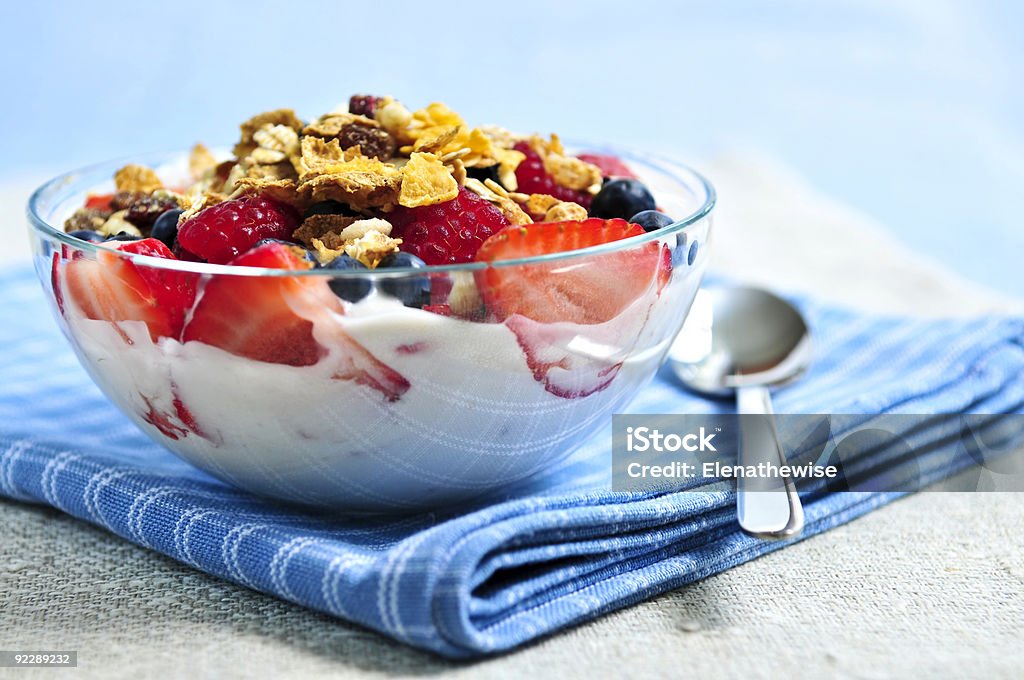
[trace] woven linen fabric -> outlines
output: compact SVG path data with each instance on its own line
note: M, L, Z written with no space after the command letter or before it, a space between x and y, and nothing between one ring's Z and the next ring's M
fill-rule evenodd
M457 511L394 517L342 518L309 514L271 503L220 483L150 441L104 398L81 368L53 320L33 272L19 269L1 275L0 383L0 494L57 508L214 575L368 626L399 640L452 657L471 657L509 649L532 639L723 570L789 543L761 541L741 534L735 521L734 493L722 483L700 493L643 494L610 492L609 431L601 432L557 468L529 481L503 499ZM868 316L801 302L815 335L816 361L806 378L776 395L776 411L791 413L1024 413L1024 318L984 318L968 321L925 321ZM830 493L818 487L803 491L807 521L804 537L828 530L900 496L899 491ZM627 410L637 413L696 413L722 408L684 393L663 372ZM938 480L966 466L940 432L915 433L916 469L924 482Z

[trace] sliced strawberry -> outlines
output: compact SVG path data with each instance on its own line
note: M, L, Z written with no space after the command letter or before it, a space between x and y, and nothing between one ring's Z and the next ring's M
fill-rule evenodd
M409 383L403 376L381 362L345 332L334 316L343 313L344 309L323 278L303 277L251 277L220 274L210 279L183 334L184 341L200 341L253 360L297 366L308 366L323 360L331 362L333 379L353 381L382 393L388 400L395 401L409 389ZM311 267L309 262L295 255L287 245L273 242L252 249L230 261L231 265L301 270Z
M619 158L613 155L596 153L584 153L576 156L581 160L597 166L601 170L603 177L632 178L637 178L628 165Z
M168 315L173 329L173 338L179 338L184 325L185 317L193 305L200 276L193 273L146 265L141 263L133 263L140 276L149 283L159 305ZM154 238L148 238L143 240L124 242L114 242L110 244L122 251L134 254L173 260L177 259L164 243Z
M177 386L172 382L170 386L171 405L173 409L162 409L150 398L140 392L139 396L146 406L146 411L139 414L143 419L155 427L163 434L174 441L191 434L202 437L216 444L220 444L221 440L206 433L200 426L191 412L186 406L179 395Z
M599 324L614 318L647 292L655 281L667 280L663 271L666 266L659 244L652 242L610 253L597 254L570 262L558 262L488 268L475 273L477 285L488 309L501 321L515 313L540 322L566 321L579 324ZM581 249L644 234L643 228L620 219L605 220L592 218L577 222L540 223L508 228L489 238L481 247L477 255L479 261L492 262Z
M54 298L60 313L64 315L65 309L64 298L61 284L60 275L61 252L55 251L52 256L51 269L51 281Z
M396 401L410 388L410 384L405 377L378 359L334 324L331 328L334 336L332 344L339 349L340 365L331 377L337 380L349 380L371 388L381 393L390 401Z
M579 336L578 329L568 324L542 324L517 314L507 319L504 324L514 333L521 348L526 356L527 364L536 380L543 383L546 391L563 398L582 398L603 390L613 381L622 364L622 359L585 357L570 349L574 340L578 341Z
M313 365L326 351L313 337L313 322L296 315L292 308L295 303L339 306L337 300L323 282L295 277L256 277L219 274L209 280L182 337L184 341L196 340L254 360L298 366ZM231 265L294 270L305 270L311 265L297 257L283 244L269 243L242 254L231 261Z
M163 337L178 338L184 311L176 305L191 305L191 300L174 285L174 291L168 289L162 271L136 264L116 253L101 249L95 258L75 258L66 262L62 298L67 295L87 318L112 322L131 321L145 321L154 342ZM117 328L125 342L132 342L122 328Z

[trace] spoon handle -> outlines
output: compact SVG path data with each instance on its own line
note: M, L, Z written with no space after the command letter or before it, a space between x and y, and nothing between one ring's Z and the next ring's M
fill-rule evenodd
M738 522L746 533L760 538L779 539L797 535L803 529L804 519L802 506L792 478L761 476L753 477L737 476ZM774 421L770 392L767 388L759 386L739 387L737 397L741 434L739 450L739 464L743 466L757 466L762 463L777 467L786 463L786 459L780 444Z

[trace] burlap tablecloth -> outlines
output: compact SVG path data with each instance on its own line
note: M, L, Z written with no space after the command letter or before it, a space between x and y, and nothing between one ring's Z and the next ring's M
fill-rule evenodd
M853 523L677 591L566 632L506 656L469 664L454 664L394 643L372 633L210 577L53 511L0 500L0 649L75 649L80 654L77 670L0 669L0 677L51 677L58 672L84 678L153 677L345 677L449 675L467 677L788 677L951 677L1020 678L1024 672L1024 543L1017 529L1024 524L1024 505L1015 493L924 493L895 503ZM801 291L864 309L900 313L968 315L991 311L1022 311L1022 304L981 289L913 255L868 219L815 193L800 179L770 161L745 153L721 158L705 168L721 192L714 247L718 271L786 290ZM21 214L27 186L9 186L0 193L0 234L8 245L24 242ZM6 250L6 257L26 257L17 247Z

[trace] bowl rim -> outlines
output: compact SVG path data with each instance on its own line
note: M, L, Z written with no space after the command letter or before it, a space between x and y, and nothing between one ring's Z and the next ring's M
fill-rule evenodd
M80 181L80 177L117 164L152 161L156 158L167 160L186 157L188 151L178 151L143 154L95 163L57 175L35 189L26 203L26 214L31 227L42 235L74 248L91 253L108 252L149 267L190 273L264 277L320 276L331 278L395 278L414 273L419 276L437 273L472 272L490 268L499 268L559 262L625 250L677 234L698 223L711 213L717 202L717 195L713 185L700 173L689 166L669 157L649 152L633 151L621 147L578 143L573 146L590 150L596 153L610 153L626 160L643 164L689 188L703 190L703 202L687 216L661 228L641 235L584 248L513 259L429 266L418 268L409 267L367 270L336 270L321 268L297 270L185 261L128 253L101 243L86 242L71 236L42 218L40 207L49 193L63 186ZM680 177L680 172L690 174L690 178Z

